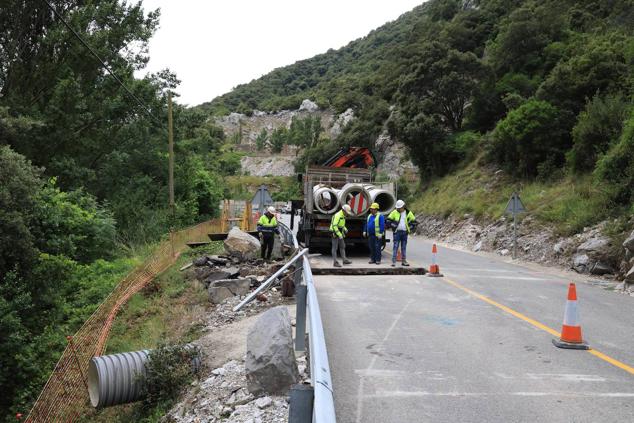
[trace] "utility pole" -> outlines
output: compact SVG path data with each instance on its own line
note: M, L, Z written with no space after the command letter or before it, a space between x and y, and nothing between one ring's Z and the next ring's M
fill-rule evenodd
M168 134L169 156L169 205L172 217L173 223L175 218L175 211L174 188L174 169L173 128L172 103L172 96L171 91L168 94Z

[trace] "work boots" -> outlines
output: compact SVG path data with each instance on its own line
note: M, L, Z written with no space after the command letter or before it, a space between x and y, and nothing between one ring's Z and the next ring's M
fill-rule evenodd
M338 261L334 261L333 266L336 267L342 267L342 266Z
M343 264L352 264L352 261L351 261L346 258L347 259L343 259Z
M410 266L408 262L404 259L402 261L402 266Z

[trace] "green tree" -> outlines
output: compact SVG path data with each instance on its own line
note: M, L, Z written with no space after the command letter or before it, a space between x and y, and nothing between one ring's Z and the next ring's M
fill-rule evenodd
M537 176L540 165L548 163L558 167L563 163L565 151L569 148L566 134L562 129L559 120L559 112L554 106L546 102L537 100L529 100L518 108L509 112L507 116L499 122L492 134L491 154L495 161L506 169L509 173L521 177L532 177Z
M586 108L578 116L577 122L572 131L573 146L568 155L568 161L574 171L581 172L586 172L594 169L597 159L607 151L609 147L619 139L625 122L629 114L630 104L620 95L603 97L598 95L586 104Z
M634 110L632 110L628 119L625 124L623 132L618 142L613 145L604 156L599 159L594 174L597 180L604 183L609 191L614 201L618 204L629 206L631 212L634 204Z
M267 129L263 128L256 138L255 142L256 146L257 151L261 151L265 148L268 138L268 134Z

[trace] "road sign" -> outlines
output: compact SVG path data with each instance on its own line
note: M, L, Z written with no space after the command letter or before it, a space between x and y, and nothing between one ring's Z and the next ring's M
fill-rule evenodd
M512 214L513 218L513 259L517 259L517 230L516 215L519 213L525 213L526 209L523 204L518 193L514 192L513 193L506 207L505 213Z
M514 192L511 197L506 207L505 213L511 214L522 213L526 212L526 209L521 200L519 195L515 192Z

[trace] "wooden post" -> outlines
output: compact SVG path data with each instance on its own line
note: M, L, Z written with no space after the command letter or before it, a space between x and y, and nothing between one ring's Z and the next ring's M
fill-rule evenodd
M168 92L168 135L169 157L169 205L172 216L172 224L174 223L175 217L174 183L174 157L173 142L174 144L173 135L173 126L172 103L172 96L171 92Z

